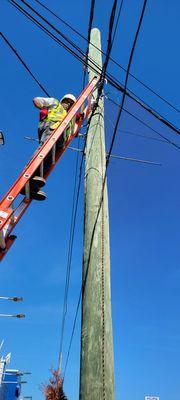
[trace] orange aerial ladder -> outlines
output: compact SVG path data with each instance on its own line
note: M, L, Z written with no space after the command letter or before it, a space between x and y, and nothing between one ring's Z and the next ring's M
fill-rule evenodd
M51 132L52 133L43 145L39 147L35 154L14 183L5 195L0 202L0 261L1 261L17 237L11 234L14 228L21 218L33 200L30 196L30 179L38 172L42 178L47 178L54 168L74 137L76 137L83 121L76 122L76 116L77 112L85 113L84 114L83 122L88 117L92 110L92 98L93 92L99 81L99 77L94 77L82 92L75 103L73 105L70 110L57 129ZM63 147L59 145L63 135L70 123L71 132L66 142L65 141ZM23 198L22 197L22 192L24 193Z

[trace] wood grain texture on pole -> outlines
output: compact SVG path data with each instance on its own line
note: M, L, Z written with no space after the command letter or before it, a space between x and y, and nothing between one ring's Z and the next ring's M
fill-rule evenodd
M85 217L84 240L83 279L82 308L81 354L80 381L80 400L114 400L114 366L111 311L110 280L110 260L109 237L109 225L108 206L107 187L105 181L105 175L106 157L104 131L104 100L100 97L98 105L90 121L90 126L88 132L85 156ZM100 31L94 27L91 32L91 38L90 42L97 47L93 47L90 43L89 50L89 55L102 69L102 62L101 53L97 48L101 49ZM94 72L89 68L89 81L94 76ZM97 89L93 97L97 99Z

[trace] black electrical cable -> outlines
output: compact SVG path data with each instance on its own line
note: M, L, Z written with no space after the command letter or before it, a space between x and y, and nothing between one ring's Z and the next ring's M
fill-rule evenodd
M88 42L88 39L70 24L68 23L63 19L55 13L49 8L43 4L40 0L33 0L40 5L59 20L76 34L84 40ZM136 77L136 76L131 73L129 73L129 75L148 90L158 97L160 99L166 103L169 106L179 113L180 111L178 108L173 105L167 100L159 94L156 91ZM110 61L111 61L125 72L126 72L126 69L115 60L111 57L110 56ZM119 18L120 16L123 3L123 0L122 1L120 7L119 14L117 20L116 27L114 32L114 36L115 36ZM106 55L106 53L101 50L102 55ZM93 43L92 46L99 50L100 51ZM114 38L113 36L113 40L114 42Z
M67 312L67 306L69 287L70 275L72 259L72 254L74 239L77 212L79 199L82 174L83 158L82 156L79 172L79 179L78 186L76 194L77 181L78 169L79 155L78 151L76 160L75 177L74 185L73 202L73 206L71 218L70 237L69 241L68 256L66 275L65 291L64 296L63 312L61 328L61 333L59 353L58 370L62 369L61 368L62 356L63 349L64 333L66 316ZM88 42L89 44L93 20L94 16L95 0L92 0L91 3L89 20L88 29ZM89 45L87 47L85 61L85 65L83 77L83 90L85 86L86 74L86 67L88 60ZM68 354L65 367L65 372L69 358L69 354ZM78 140L78 149L80 144L80 140ZM74 200L76 196L76 201ZM70 354L70 348L69 351ZM75 325L74 328L75 330Z
M77 175L78 158L77 157L75 176L75 181L73 199L73 204L71 221L70 232L69 244L68 251L68 255L67 268L66 275L65 292L64 297L63 312L62 323L61 332L60 347L59 352L58 369L59 369L61 358L63 342L64 334L65 320L67 309L67 299L69 287L70 273L72 258L72 254L74 239L75 228L77 212L80 190L81 178L82 174L80 173L79 179L79 183L77 192L76 201L75 200L76 181ZM50 97L49 93L46 90L36 78L29 68L20 56L16 50L7 39L3 34L1 31L0 34L5 41L11 49L16 55L31 76L35 81L48 97ZM78 157L79 153L77 156Z
M114 24L115 16L117 5L117 0L114 0L112 8L109 23L108 38L107 42L108 41L107 45L106 56L103 66L101 76L101 77L104 81L105 75L106 77L106 72L109 60L110 60L110 54L112 49L113 41L113 36L112 38Z
M62 322L60 346L58 367L60 362L60 357L62 350L64 332L65 320L67 305L67 299L69 287L70 271L72 259L72 254L74 238L75 227L79 197L80 188L81 180L81 173L80 175L79 183L78 187L76 201L75 200L75 195L76 183L74 188L73 203L72 215L70 231L70 235L68 253L67 271L66 278L65 290L64 305L63 315ZM29 68L23 60L18 53L3 34L1 33L2 36L5 41L13 51L26 69L40 87L48 97L50 97L49 93L46 90L36 78ZM76 182L77 170L77 166L76 168L75 177L75 182ZM77 158L77 162L78 164L78 160Z
M138 37L143 19L144 14L147 3L147 0L144 0L143 6L142 10L135 36L130 54L128 65L127 69L125 82L124 87L124 94L123 92L120 108L117 119L115 125L114 131L112 137L112 139L109 151L107 156L106 163L106 168L108 166L114 143L116 136L119 123L122 112L122 107L123 109L126 93L125 94L128 81L129 73L132 62L135 49Z
M71 54L79 61L84 64L84 56L83 58L80 56L73 50L69 47L63 42L59 39L50 31L44 26L36 19L24 9L14 0L6 0L19 11L32 22L36 25L43 31L52 39L57 43L67 50ZM91 66L91 67L96 74L100 74L100 72L101 72L99 67L96 63L92 61L92 63L98 68L96 69ZM83 55L85 54L84 52Z
M144 135L145 134L140 134L135 132L124 130L120 128L121 129L117 130L123 134L128 135L135 136L147 139L153 141L157 141L165 143L168 143L167 140L163 139L160 139L156 137ZM107 112L106 114L106 117L107 119L110 123L113 128L114 128L114 124L112 120L107 116ZM125 111L124 108L123 110Z
M123 93L126 92L125 94L136 102L147 111L152 114L152 115L178 134L180 134L180 130L166 119L154 111L150 106L138 99L138 97L131 92L126 89L126 90L117 82L116 78L113 78L111 74L107 73L106 74L106 78L107 78L109 83L118 90ZM23 10L23 13L28 15L32 21L36 21L35 23L39 25L44 30L53 37L54 37L56 41L59 40L59 43L68 51L84 64L84 56L83 58L78 55L64 43L60 40L48 30L38 21L33 17L18 4L13 0L6 0L9 1L12 5L16 5L16 6L19 10ZM89 60L91 64L91 69L93 69L95 73L99 73L100 70L97 64L93 63L95 62L91 60ZM95 64L96 70L94 67ZM83 53L81 49L81 53ZM66 40L68 40L67 37ZM78 48L78 46L75 47ZM20 0L23 1L25 0Z
M71 334L70 341L67 354L65 366L63 375L63 379L65 379L66 372L69 359L70 353L71 348L74 335L75 331L76 324L78 315L79 309L81 302L82 290L80 290L80 292L77 305L76 307L76 311L74 319L73 326Z
M65 380L65 376L68 362L73 339L74 336L76 323L78 315L79 307L81 303L81 299L83 291L83 283L81 286L77 304L76 309L73 325L71 335L69 344L67 354L64 371L63 376ZM84 156L85 152L87 137L88 133L92 117L93 117L95 111L93 110L88 121L87 130L84 145L83 150L83 154ZM79 192L81 181L83 164L84 157L82 157L81 161L79 179L78 190ZM96 132L96 130L94 134L95 136ZM85 280L86 282L86 277ZM97 127L96 128L97 130Z
M64 371L64 378L65 380L65 376L71 348L72 344L73 337L74 335L77 318L80 304L81 300L82 292L82 286L79 294L78 303L76 308L76 312L73 325L70 341L67 355L66 360ZM86 65L88 61L89 45L90 38L93 20L94 12L95 1L92 1L91 4L90 16L89 20L88 35L88 44L86 52ZM82 174L83 157L82 157L80 169L79 179L78 194L79 192ZM86 67L84 71L83 88L85 85L86 71ZM60 364L60 359L62 352L62 342L61 345L59 356L59 366ZM84 147L84 151L86 146L86 142L85 140ZM92 116L94 114L95 110L94 108ZM88 130L87 128L86 139L87 137ZM90 124L90 122L89 121L88 128Z
M68 259L66 277L66 281L64 298L62 322L61 335L59 354L58 370L62 369L61 368L62 353L63 347L64 334L65 322L67 310L67 305L68 293L69 287L70 273L72 258L72 253L74 238L76 219L79 199L81 182L82 177L83 155L81 159L81 163L79 171L79 179L77 191L77 195L76 192L77 177L78 169L79 153L78 151L76 162L75 181L74 186L73 203L73 207L71 221L70 235L68 255ZM92 0L91 3L89 20L88 29L88 42L89 44L93 20L94 16L95 0ZM73 338L76 322L77 314L74 323L73 331L71 335L70 344L66 360L64 374L64 378L65 376L66 370ZM89 46L87 46L86 54L85 59L85 65L83 77L83 90L85 86L86 73L88 60ZM79 140L78 142L78 149L79 147ZM75 193L76 195L76 202L75 199ZM79 303L81 299L80 296ZM78 309L77 312L78 314Z
M143 138L153 141L157 141L165 143L167 143L167 141L162 139L156 138L151 136L147 136L143 134L139 134L135 132L128 131L120 129L120 132L126 135L130 135Z
M84 290L86 283L87 275L88 271L89 263L88 261L88 265L84 282L83 282L80 293L76 309L76 311L73 326L67 356L65 366L64 377L66 372L66 371L70 353L70 351L75 330L76 321L77 321L78 312L81 300L81 296ZM127 72L130 68L134 51L138 36L143 18L147 0L145 0L138 26L133 46L131 52ZM103 193L104 189L105 179L104 180L102 191L102 197L96 219L91 239L91 244L93 239L96 225L101 207L103 199ZM117 129L115 129L111 144L109 153L107 157L106 168L106 172L107 174L107 170L109 163L109 161L112 150L113 145ZM123 104L124 102L122 101L119 115L121 115ZM90 245L89 260L90 260L91 247ZM127 80L126 78L125 87L126 87L128 78ZM125 98L125 93L123 95ZM106 178L106 174L105 175Z
M71 49L64 43L59 39L50 31L45 27L37 20L25 10L18 4L13 0L7 0L9 3L24 15L32 22L36 25L49 36L53 40L64 48L77 59L81 62L85 62L83 60L75 51Z
M65 320L67 309L67 299L69 287L70 273L71 266L72 260L72 254L74 239L75 228L77 212L79 199L80 190L81 178L81 173L80 171L79 183L77 192L76 201L75 200L76 183L77 177L78 158L79 154L78 153L77 157L75 173L75 180L73 198L73 204L71 221L70 234L68 252L67 270L66 275L66 280L65 289L64 300L63 311L62 326L61 331L60 348L59 353L58 368L59 370L60 361L61 361L60 357L62 352L63 341L64 335ZM29 68L20 56L16 50L7 39L3 34L2 32L0 33L2 37L11 49L16 55L23 65L28 72L35 81L48 97L50 97L49 93L46 90L42 85L36 78Z
M79 180L77 192L76 203L75 201L75 197L77 177L77 171L79 156L79 151L77 155L76 166L75 179L73 199L73 207L71 220L70 237L67 268L66 279L65 291L64 298L63 313L60 345L59 354L58 371L60 368L63 345L64 331L65 325L65 321L67 310L67 303L69 284L72 255L72 249L74 237L76 217L79 198L81 181L82 176L83 156L81 162L79 173ZM89 20L88 29L88 43L89 43L92 26L94 15L95 0L92 0L91 3ZM70 344L66 361L64 375L65 376L68 361L70 353L70 350L74 333L77 315L76 316L74 323L73 331L71 335ZM87 47L85 59L85 64L83 80L83 89L85 86L86 72L87 68L86 67L88 60L89 45ZM75 211L74 208L74 204L76 204ZM79 303L81 299L81 295L79 301ZM78 309L77 312L78 314Z
M72 241L69 249L69 251L68 262L72 262L70 260L72 256L72 252L71 254L72 248ZM69 271L68 273L68 280L66 282L66 296L67 294L67 293L69 285ZM77 209L78 199L76 202L76 210L74 215L76 215ZM44 90L44 89L40 83L35 79L36 81L43 90ZM73 237L74 235L74 231L75 225L73 225ZM35 78L33 74L30 75L34 78ZM28 68L28 72L31 73L31 72ZM69 270L69 263L68 265L68 272ZM48 96L48 93L46 91L45 92ZM15 50L16 56L17 54L17 53ZM12 46L10 46L13 50ZM24 62L23 65L25 66ZM72 229L72 224L71 227ZM63 328L64 330L64 325ZM75 216L74 218L76 218ZM68 362L68 359L67 360Z
M96 0L91 0L90 14L89 18L88 31L88 40L87 38L88 42L86 52L85 58L85 62L83 78L83 89L85 86L86 76L88 61L89 46L91 33L92 26L94 17L95 1Z
M50 95L45 88L35 76L32 72L28 66L24 61L17 51L12 45L7 38L1 31L0 34L1 35L3 39L6 43L11 49L17 57L24 67L28 72L34 80L42 90L49 98L50 96Z
M62 320L61 327L61 331L60 346L59 350L58 369L59 371L61 368L61 362L63 347L64 335L65 323L67 311L67 306L68 294L69 290L70 276L72 261L72 256L74 240L75 231L77 214L80 192L82 173L83 160L83 156L82 155L81 163L79 171L79 175L78 188L77 185L78 171L79 157L80 153L78 152L77 154L75 170L74 184L72 213L71 216L70 233L68 249L68 255L66 271L66 278L64 295L63 310ZM76 190L77 187L77 192Z
M112 151L113 145L117 131L118 124L120 116L122 111L122 107L124 102L122 98L120 111L117 120L115 127L114 133L112 139L109 153L107 156L106 167L105 176L103 180L102 191L102 193L99 208L98 207L97 215L93 229L91 237L89 254L88 259L87 265L86 272L82 285L78 301L76 309L75 320L74 318L73 328L70 341L68 352L68 354L65 367L65 371L66 371L68 359L69 359L69 355L73 337L74 335L76 322L79 308L81 299L81 293L84 294L84 291L87 279L91 254L92 244L96 227L96 226L101 208L103 201L103 196L104 190L107 171L107 170L109 163L110 156ZM127 76L128 76L128 71L130 68L135 47L142 20L144 13L147 0L145 0L137 30L135 38L131 52L129 60L127 72ZM127 77L126 78L125 85L127 85ZM124 92L123 97L124 98L125 97L125 93Z
M110 16L109 23L108 34L107 45L106 56L105 60L103 64L100 78L100 82L101 82L98 89L98 93L96 101L96 105L95 107L97 108L99 100L102 94L104 86L106 74L107 69L109 61L113 43L112 41L112 37L114 24L116 11L117 5L117 0L114 0L113 3ZM95 113L95 108L94 111Z
M124 0L121 0L121 2L118 14L116 23L113 35L112 42L112 44L113 46L114 42L117 31L118 26L122 11L123 4ZM110 56L110 60L112 60L112 59Z
M68 36L62 33L59 29L55 27L55 25L50 22L36 10L25 0L18 0L22 3L27 7L35 14L40 18L48 25L53 29L65 40L73 47L78 51L79 51L82 56L84 56L84 52L80 49L80 47L76 45L76 43L71 40ZM10 0L13 1L14 3L14 0Z
M73 206L71 218L70 237L69 242L67 267L66 276L65 290L64 297L63 312L61 328L61 334L59 354L58 369L59 370L61 369L61 365L63 345L64 335L65 323L67 311L67 305L69 286L72 257L72 254L74 238L76 219L79 199L81 182L82 175L83 155L81 159L81 163L79 171L79 181L78 185L77 194L76 193L77 179L78 167L79 155L78 151L76 161L75 180L74 185L73 202ZM85 60L85 64L83 78L83 90L85 86L85 84L87 67L88 59L89 45L90 37L92 26L94 16L95 0L92 0L91 3L89 20L88 29L88 44L86 52ZM65 375L68 361L73 337L74 333L74 330L71 336L70 345L66 361L65 368L64 377ZM77 316L76 316L74 324L74 329L75 329L76 320ZM79 147L79 140L78 142L78 149ZM75 199L75 194L76 196L76 202Z
M148 124L146 123L141 119L135 115L125 108L123 106L123 111L135 119L142 124L147 127L154 132L159 136L165 140L165 141L178 149L180 149L180 145L179 147L175 142L172 141L168 138L153 128ZM109 97L106 98L120 109L121 106L111 98Z
M180 130L175 126L169 122L166 118L157 113L153 107L151 107L146 103L142 102L140 98L137 95L131 94L134 93L126 89L126 93L125 94L134 101L142 107L152 115L167 126L171 129L175 131L176 133L180 134Z

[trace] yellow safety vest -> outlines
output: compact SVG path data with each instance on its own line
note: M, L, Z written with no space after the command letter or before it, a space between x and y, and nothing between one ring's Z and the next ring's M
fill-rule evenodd
M63 107L59 101L56 101L57 107L55 108L49 108L47 117L42 121L43 123L46 122L53 122L55 123L51 124L50 129L54 130L57 129L61 122L67 114L67 112ZM72 123L70 120L70 122L64 133L64 138L66 141L71 133L72 127Z
M48 113L47 117L42 121L44 122L61 122L67 114L67 112L63 107L60 102L57 101L57 107L53 108L53 107L48 109Z

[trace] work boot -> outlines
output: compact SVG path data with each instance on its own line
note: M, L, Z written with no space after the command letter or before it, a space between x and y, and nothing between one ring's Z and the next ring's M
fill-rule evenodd
M46 181L45 179L39 176L35 176L31 179L30 180L30 192L33 191L33 192L37 191L42 187L45 185ZM21 191L20 193L23 195L25 195L25 185L24 187Z
M30 181L30 190L32 187L32 190L35 190L40 188L44 186L46 182L46 180L42 177L38 176L34 176Z
M30 199L39 200L37 201L42 201L46 199L46 196L45 192L38 190L40 191L30 191Z

